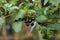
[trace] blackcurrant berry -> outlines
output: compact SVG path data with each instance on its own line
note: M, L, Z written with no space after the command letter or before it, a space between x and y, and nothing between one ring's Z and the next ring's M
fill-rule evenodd
M19 18L18 21L19 21L23 19Z
M16 23L18 20L15 20Z
M44 23L39 23L38 21L39 26L40 25L46 26L48 24Z
M29 23L27 21L26 26L29 26Z
M33 20L28 20L29 23L33 22L31 21Z
M40 25L45 25L39 22L37 23Z
M33 24L35 23L31 23L31 26L35 25Z

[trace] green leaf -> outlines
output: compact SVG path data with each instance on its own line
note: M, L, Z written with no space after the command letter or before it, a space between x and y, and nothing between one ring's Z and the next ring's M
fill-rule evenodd
M19 8L17 6L13 6L11 7L10 8L9 13L11 13L18 10Z
M17 21L19 22L14 22L12 25L13 30L17 33L21 31L22 29L22 21Z
M14 5L20 0L10 0L9 3Z
M46 34L47 38L51 38L53 36L53 32L49 30L48 29L46 33L47 35Z
M47 18L48 19L46 16L42 15L41 15L37 17L36 20L38 22L43 23L47 22Z
M2 6L6 3L8 2L5 0L0 0L0 6Z
M35 6L42 8L41 7L41 0L35 0L34 3L35 1Z
M20 9L16 6L14 6L10 8L11 10L18 9Z
M53 6L54 5L58 6L58 5L60 2L60 0L49 0L50 4L51 2Z
M25 6L24 9L26 12L29 10L27 6Z
M53 24L49 24L47 27L48 30L55 30L60 31L60 23L55 23Z
M36 14L36 18L37 17L43 14L41 9L37 7L35 7Z
M8 11L10 11L10 8L11 8L12 4L9 4L9 3L4 4L4 6L3 7L5 11L4 13L5 15L9 13ZM7 12L8 12L8 13Z
M20 10L17 14L16 12L16 16L15 19L18 20L19 18L23 19L25 17L26 13L24 10Z
M31 16L35 16L36 15L36 11L34 10L28 10L28 15Z
M52 5L49 6L44 9L44 15L53 14L57 9L58 11L58 7L56 7Z

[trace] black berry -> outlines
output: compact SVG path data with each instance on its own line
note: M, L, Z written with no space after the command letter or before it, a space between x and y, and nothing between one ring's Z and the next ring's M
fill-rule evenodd
M26 26L29 26L29 23L27 21Z
M29 23L33 22L31 21L33 20L28 20Z
M35 23L31 23L31 26L35 25L33 24Z
M16 23L18 20L15 20Z

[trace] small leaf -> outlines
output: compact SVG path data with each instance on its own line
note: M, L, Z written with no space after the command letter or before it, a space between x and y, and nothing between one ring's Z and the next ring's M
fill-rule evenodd
M51 5L47 7L44 9L44 15L53 14L57 9L58 11L58 8L54 6Z
M28 10L28 15L31 16L35 16L36 14L35 10Z
M49 24L47 27L48 30L55 30L60 31L60 23L55 23L53 24Z
M43 15L41 15L37 17L36 20L38 22L43 23L47 22L47 17Z
M41 9L37 7L35 9L36 13L36 17L37 17L43 14Z
M50 4L51 2L53 6L54 5L58 6L58 5L60 2L60 0L49 0Z
M16 6L14 6L10 8L11 10L16 9L20 9Z
M18 10L19 8L17 6L13 6L11 7L10 8L9 13L11 13Z
M20 0L9 0L9 3L14 5Z
M22 21L18 21L20 22L14 22L12 25L13 30L17 33L21 31L22 29Z
M20 10L16 15L15 19L18 20L19 18L23 19L25 17L26 13L24 10Z

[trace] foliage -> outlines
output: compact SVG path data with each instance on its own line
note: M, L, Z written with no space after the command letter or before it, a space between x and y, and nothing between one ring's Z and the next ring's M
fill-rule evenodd
M22 27L22 22L20 21L16 22L15 21L12 25L13 30L17 33L19 33L21 31Z
M47 22L48 18L46 16L42 15L41 15L35 19L37 20L35 21L42 23L43 23Z
M12 21L11 25L14 31L14 32L18 33L21 32L22 29L22 26L23 24L22 24L22 19L26 21L24 18L27 16L27 18L30 17L30 19L33 17L35 18L34 22L37 22L39 24L40 27L38 27L39 28L38 31L40 32L41 31L44 35L46 35L46 37L50 38L49 37L52 37L54 34L56 34L56 32L60 32L60 12L59 12L60 10L59 9L60 9L60 0L44 0L44 3L43 2L41 2L41 0L34 0L31 2L30 1L27 1L26 0L21 2L21 3L19 3L19 5L17 6L18 3L18 0L11 0L8 2L6 0L0 0L0 31L1 31L3 23L5 22L6 19L6 17L11 17L12 20L11 21ZM55 30L51 32L51 30ZM44 5L43 7L42 5ZM55 32L55 31L57 31ZM48 4L49 3L49 4ZM48 4L48 5L47 4ZM39 23L40 23L40 24ZM33 26L32 26L33 27ZM36 26L37 27L37 26ZM44 33L45 32L45 33Z

